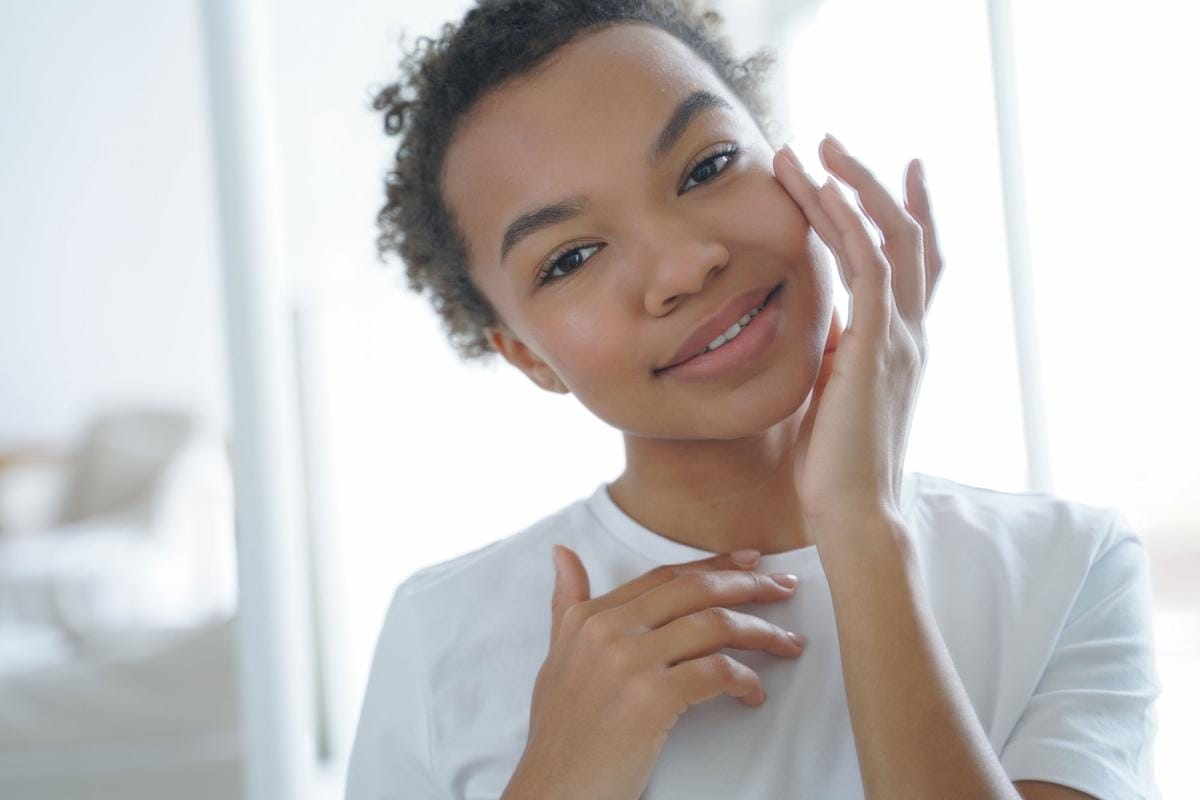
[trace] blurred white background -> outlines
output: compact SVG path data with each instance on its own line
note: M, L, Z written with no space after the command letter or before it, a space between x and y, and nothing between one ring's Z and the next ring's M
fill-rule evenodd
M624 462L620 436L566 396L543 393L509 365L463 366L452 354L433 310L374 258L375 218L392 147L368 95L395 75L401 38L433 33L471 4L393 2L39 2L0 1L0 553L0 797L242 798L247 754L287 760L243 732L272 718L273 702L242 704L233 609L229 452L236 451L232 367L252 343L228 336L221 256L230 247L222 217L221 91L211 59L231 56L214 38L213 17L249 20L259 93L241 124L259 137L268 229L243 234L270 241L289 362L281 389L295 418L298 525L285 532L238 529L240 537L303 536L290 569L250 588L253 602L297 575L313 600L289 611L312 637L290 649L312 729L303 731L304 793L338 797L375 639L393 588L415 570L506 537L619 475ZM1200 674L1200 505L1199 338L1192 328L1200 262L1188 237L1200 206L1200 126L1192 97L1200 70L1197 12L1179 3L888 0L722 1L740 51L768 44L781 53L773 86L781 135L820 178L815 144L830 130L898 193L904 162L919 155L926 166L948 267L929 324L931 348L906 468L1008 491L1040 490L1124 511L1150 551L1161 678L1157 774L1165 798L1200 796L1187 756L1200 736L1200 694L1186 678Z

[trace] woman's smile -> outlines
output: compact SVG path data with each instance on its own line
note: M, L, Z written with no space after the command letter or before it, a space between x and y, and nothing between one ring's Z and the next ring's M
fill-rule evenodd
M714 380L726 377L767 355L776 341L782 322L782 312L778 298L782 290L782 284L770 293L765 302L749 321L731 340L675 365L656 372L657 376L685 382L697 382Z

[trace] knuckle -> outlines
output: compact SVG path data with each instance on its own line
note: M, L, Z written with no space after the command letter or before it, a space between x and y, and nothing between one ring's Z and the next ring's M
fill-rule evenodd
M893 362L893 356L886 346L876 347L870 358L866 359L872 381L877 385L882 381L884 381L891 371Z
M740 665L730 655L719 653L711 657L711 671L722 687L728 687L733 685L737 682L740 671Z
M605 649L613 645L617 637L617 632L611 619L602 613L589 616L580 627L581 634L589 641Z
M687 568L679 564L666 564L655 568L652 572L656 578L665 581L677 578L689 571Z
M896 348L897 352L896 356L901 366L910 370L917 368L921 365L921 357L920 350L917 343L913 342L910 337L904 337L903 341L898 342Z
M770 590L772 587L772 582L763 574L756 572L744 573L749 580L752 591L756 594L761 593L765 590Z
M697 572L693 571L680 576L680 580L684 582L689 590L708 593L716 589L721 580L714 574L709 572Z
M562 619L564 626L570 629L578 630L586 621L588 616L584 603L576 603L566 607L565 611L563 612Z
M706 627L715 628L724 631L731 631L736 629L737 625L732 612L723 607L717 606L708 608L701 612L703 623Z

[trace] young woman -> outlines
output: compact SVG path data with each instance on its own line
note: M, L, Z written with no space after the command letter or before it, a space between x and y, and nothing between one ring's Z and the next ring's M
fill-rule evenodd
M1002 493L902 470L906 441L927 352L924 318L944 267L920 162L909 163L901 203L830 136L818 151L833 180L816 186L790 149L770 144L759 84L767 57L735 61L718 31L719 18L685 3L658 2L482 2L436 40L422 40L406 57L403 79L379 92L375 104L400 142L381 217L380 249L403 257L411 289L428 290L463 358L503 357L543 390L571 394L623 434L628 462L619 478L522 531L467 555L419 571L398 588L378 643L350 764L348 798L904 798L1128 798L1157 796L1151 774L1156 697L1147 564L1140 540L1120 512L1033 493ZM844 330L830 298L835 269L852 298Z

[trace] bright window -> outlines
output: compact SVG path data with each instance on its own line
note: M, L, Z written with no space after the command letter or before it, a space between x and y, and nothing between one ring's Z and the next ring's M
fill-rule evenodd
M1200 259L1191 240L1200 206L1196 76L1200 74L1197 13L1188 5L1163 0L1133 4L1015 0L1010 13L1016 113L1003 119L1018 131L1031 293L1015 298L1009 283L999 144L987 2L835 0L798 20L789 42L786 89L793 146L823 180L814 148L827 129L836 134L900 197L903 165L916 155L926 164L947 265L929 323L931 353L909 447L908 467L1006 491L1043 488L1073 500L1122 509L1148 545L1155 596L1155 632L1163 694L1158 702L1157 777L1164 797L1200 796L1188 747L1200 738L1200 694L1194 686L1200 655L1200 469L1195 453L1200 443L1200 339L1193 326L1200 289ZM1019 359L1030 358L1042 384L1030 394L1034 413L1043 420L1048 487L1028 486L1019 376ZM1031 319L1036 352L1019 355L1014 317Z

